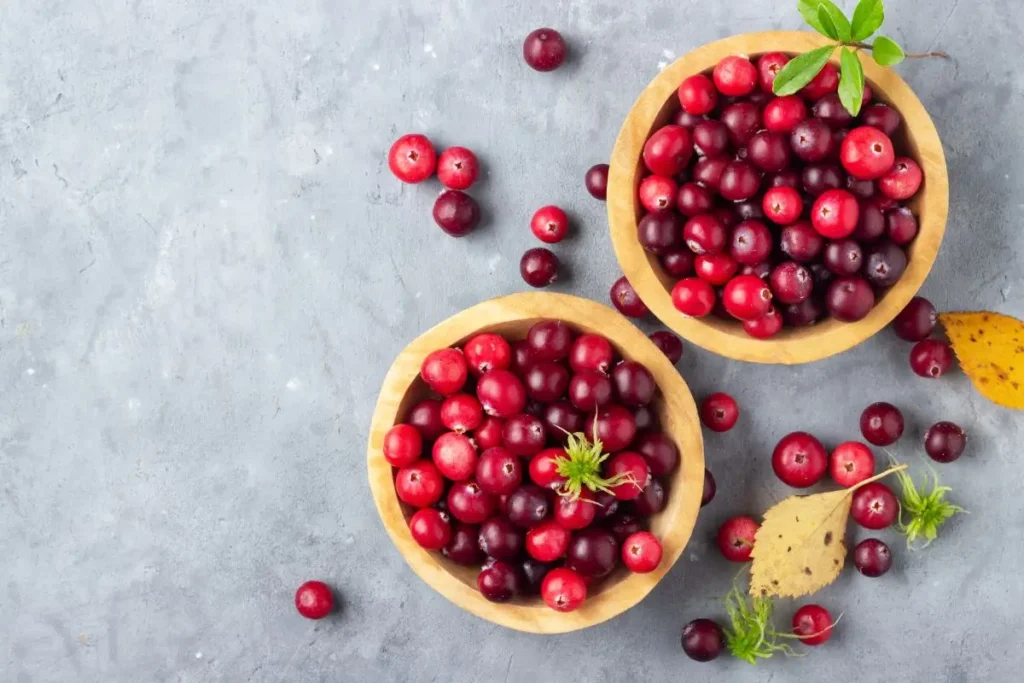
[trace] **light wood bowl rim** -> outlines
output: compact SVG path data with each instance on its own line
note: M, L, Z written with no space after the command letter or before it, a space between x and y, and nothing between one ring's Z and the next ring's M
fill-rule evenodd
M645 334L612 309L589 300L563 294L527 292L489 300L458 313L419 336L399 354L385 378L373 416L367 452L368 475L373 498L385 528L406 562L424 581L450 601L477 616L503 626L530 633L561 633L577 630L606 621L639 603L671 569L691 536L700 507L704 473L703 444L700 423L692 394L676 368ZM440 554L423 550L412 538L394 488L392 469L382 455L383 438L389 428L399 421L402 404L417 379L422 359L432 350L456 345L474 334L498 324L560 318L577 329L599 332L608 338L623 356L643 363L655 377L660 391L657 406L662 428L680 448L681 464L672 476L667 508L652 519L652 529L662 542L664 553L660 566L649 574L630 574L590 598L577 611L565 614L549 609L538 599L529 603L493 603L449 572L450 562Z
M892 70L878 66L867 53L858 53L867 78L877 94L901 113L908 139L912 137L925 177L925 183L913 202L919 221L919 233L910 249L907 269L863 320L847 324L830 318L806 328L785 328L775 339L759 340L747 336L739 323L728 323L711 317L699 319L685 317L673 307L670 295L636 236L638 165L643 146L659 114L685 77L711 69L724 56L737 54L754 55L772 51L798 53L828 44L828 39L813 33L794 31L770 31L732 36L697 48L665 68L642 92L625 120L612 153L607 198L610 231L617 258L626 277L655 316L687 340L713 352L733 359L762 363L798 364L819 360L852 348L884 328L920 290L937 257L948 215L948 172L940 138L931 118L909 86ZM838 50L831 60L838 63Z

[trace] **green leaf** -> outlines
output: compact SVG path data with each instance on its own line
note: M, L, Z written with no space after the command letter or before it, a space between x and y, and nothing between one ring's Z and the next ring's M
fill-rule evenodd
M850 22L842 11L830 0L818 0L819 8L818 7L819 20L822 8L823 8L833 22L837 33L836 39L845 42L850 41L851 37L851 26Z
M852 22L852 41L863 41L875 33L881 26L884 20L884 9L882 0L860 0L854 12Z
M904 60L905 54L903 50L899 45L889 38L884 36L878 36L875 40L873 44L872 56L877 63L883 66L892 66L899 63Z
M773 87L774 93L779 96L792 95L809 83L822 69L828 61L835 47L834 45L828 45L804 53L794 58L783 67L776 76Z
M818 18L818 8L821 3L819 0L798 0L798 10L806 22L810 26L823 35L832 38L825 30Z
M844 46L841 50L840 57L841 75L838 90L838 95L845 109L853 116L858 116L862 105L865 78L861 62L854 53Z
M817 11L818 19L821 24L824 34L828 37L834 40L839 40L839 33L835 24L824 5L818 5Z

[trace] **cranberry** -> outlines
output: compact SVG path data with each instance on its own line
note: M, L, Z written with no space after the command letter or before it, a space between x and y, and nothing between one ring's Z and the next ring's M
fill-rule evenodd
M700 414L701 420L706 427L716 432L725 432L731 430L735 425L739 416L738 404L728 393L718 392L706 397L702 402L700 408Z
M779 187L787 187L795 189L799 189L801 185L801 176L799 172L793 169L786 170L768 174L765 176L768 188Z
M643 160L648 169L656 175L673 176L681 172L686 166L690 159L692 152L692 142L690 132L683 127L670 124L657 130L646 142L643 151Z
M875 185L873 181L869 180L860 180L852 176L846 176L846 186L849 191L861 199L870 199L875 196Z
M682 343L678 336L668 331L663 330L654 332L650 336L651 341L665 354L672 364L677 364L681 358L683 351Z
M788 187L775 187L767 190L763 198L762 208L766 216L775 223L781 225L788 225L797 221L803 211L803 202L799 193L795 189Z
M459 190L445 190L436 199L433 209L433 216L435 221L442 230L453 237L462 237L473 231L478 225L480 218L479 206L472 197Z
M407 415L406 422L416 428L425 442L433 441L446 431L441 419L441 402L433 399L427 399L415 405Z
M461 481L470 477L475 470L477 459L476 449L471 440L463 434L454 432L449 432L438 438L432 449L432 457L435 464L444 476L453 481Z
M451 537L451 527L445 515L433 508L425 508L417 511L412 517L409 524L412 537L424 549L436 551L440 550L447 545Z
M391 172L400 180L407 183L420 183L433 175L437 162L437 155L432 143L427 137L421 134L407 134L395 141L389 151L388 162Z
M635 448L644 458L653 477L663 477L669 475L679 464L679 451L671 439L664 434L657 432L649 432L641 435L637 440Z
M539 362L530 367L523 378L529 395L531 399L545 403L549 403L562 397L565 393L570 381L569 370L562 365L552 362Z
M800 607L793 617L793 632L804 645L815 646L823 644L830 639L834 624L830 614L824 607L814 604L810 604Z
M540 208L533 216L530 225L532 233L541 241L547 243L558 243L564 239L568 231L568 217L562 209L556 206L551 205Z
M444 491L444 484L442 476L437 467L431 461L421 460L400 469L396 475L395 485L396 493L401 501L416 508L423 508L431 506L440 499Z
M587 598L587 586L583 578L575 571L565 568L556 568L547 573L542 583L541 594L546 605L557 612L571 612L579 608Z
M485 412L489 415L501 418L507 418L522 411L526 404L527 396L525 388L520 380L508 370L494 369L482 376L478 382L476 392Z
M525 414L511 416L505 421L502 434L504 446L513 454L522 457L531 456L539 452L544 447L546 440L546 434L543 423L536 416Z
M711 661L718 657L725 648L725 636L720 626L715 622L709 619L697 619L690 622L682 629L682 647L685 653L692 659L699 662L706 662Z
M707 120L705 116L692 114L682 109L675 114L672 120L672 123L691 130L702 121Z
M781 134L767 131L762 131L755 134L748 143L748 154L751 161L760 169L766 171L781 171L790 165L790 148L786 139Z
M726 107L722 112L720 119L729 130L731 142L737 147L745 146L753 135L761 128L761 113L757 106L749 102L737 102Z
M682 234L690 250L696 254L717 254L725 248L728 240L728 232L724 225L712 214L702 214L690 218L683 227ZM679 234L677 230L674 234Z
M511 363L511 348L508 342L498 334L490 333L482 333L476 335L466 342L463 350L465 359L470 370L480 376L492 369L507 369Z
M790 144L795 155L807 163L820 163L829 157L833 149L833 141L831 131L827 124L819 119L811 118L802 121L793 126L790 135Z
M613 304L618 311L627 317L636 318L641 318L646 316L649 312L649 310L640 298L625 276L616 280L613 284L610 291L610 297Z
M638 193L641 204L650 212L666 211L674 206L678 189L676 181L666 177L654 175L647 177L641 182Z
M811 295L814 285L813 279L810 273L804 266L792 261L786 261L774 268L769 278L772 293L782 304L797 304L807 299Z
M558 473L559 463L567 457L563 448L548 448L540 452L531 459L529 465L529 474L532 481L539 486L550 489L559 489L567 479Z
M470 394L461 393L451 395L442 403L441 414L442 423L449 429L460 434L476 429L483 421L483 410L478 400Z
M463 353L457 349L439 349L428 354L421 365L420 374L422 378L433 391L444 396L450 395L460 390L468 378L468 367Z
M387 462L394 467L403 467L417 461L422 453L423 440L419 431L411 425L405 424L398 424L389 429L384 438L383 447L383 455Z
M714 83L718 91L727 96L742 96L751 93L754 89L758 80L758 71L747 58L738 56L727 56L718 62L713 71Z
M522 376L536 360L526 340L525 339L513 343L511 346L511 360L508 368L497 368L500 369L510 369L515 373Z
M613 392L612 382L607 375L589 369L575 374L569 384L569 398L573 405L580 410L588 412L594 411L598 406L606 404L612 400Z
M493 602L505 602L511 599L520 587L515 567L507 562L501 561L496 561L483 566L477 578L477 585L480 592L485 598Z
M915 195L922 183L923 175L920 166L912 159L905 157L896 158L890 171L878 180L879 189L884 196L896 200L905 200Z
M873 578L881 576L888 572L893 563L891 551L883 541L875 538L869 538L862 541L854 548L853 557L855 566L862 575Z
M441 552L449 559L457 564L465 566L479 565L484 556L478 545L479 530L477 526L456 523L452 531L450 540Z
M546 248L537 247L528 250L522 255L520 263L520 273L524 281L531 286L537 288L546 287L557 280L559 261L556 255Z
M594 421L596 421L597 438L603 443L605 451L614 452L624 449L631 443L636 433L636 425L634 417L627 409L617 405L608 405L600 408L592 418L588 418L585 433L589 436L594 433Z
M827 191L840 188L843 182L843 175L837 166L829 165L811 165L803 168L801 179L802 187L809 195L816 197Z
M811 214L811 221L815 230L825 237L832 239L840 239L848 236L856 229L859 217L859 205L855 197L845 190L833 189L822 193L814 203Z
M487 556L500 560L511 560L521 551L524 541L524 534L509 520L502 517L493 517L481 524L478 543L481 549Z
M786 323L792 326L797 327L807 326L813 324L823 316L824 312L824 307L817 297L812 296L799 303L787 305L783 310L783 316Z
M588 333L580 336L572 345L569 356L569 364L573 371L578 373L589 370L607 374L613 360L614 353L610 343L603 336Z
M839 80L839 72L835 65L828 61L822 69L799 93L808 100L815 101L829 94L837 91Z
M534 485L526 484L509 494L505 508L508 519L517 525L524 528L533 528L542 522L547 517L552 504L542 488Z
M708 157L717 157L727 153L730 141L729 129L721 121L713 120L705 120L696 125L692 131L692 138L695 149L700 155Z
M445 187L455 190L466 190L476 181L479 171L478 161L473 152L466 148L457 146L446 149L440 156L437 162L437 171L439 179Z
M667 274L675 278L681 278L693 274L693 266L694 256L692 252L685 248L671 250L660 257L661 264Z
M823 255L823 260L826 266L833 273L840 276L846 276L853 275L859 272L863 264L863 254L859 243L849 238L827 243Z
M734 317L740 320L755 320L765 315L771 306L772 293L767 284L760 278L754 275L740 275L733 278L727 283L723 292L722 300L727 311Z
M765 93L772 93L774 81L780 70L788 63L790 58L784 53L780 52L770 52L762 55L757 62L758 78L759 88Z
M616 538L617 542L622 543L627 538L633 534L644 530L644 526L640 518L631 514L625 513L617 513L607 520L605 527L611 531Z
M518 458L505 448L493 447L485 451L481 454L477 463L476 474L477 485L486 493L497 496L509 494L519 486L523 478L522 466Z
M739 265L728 254L721 253L717 254L698 255L695 260L695 270L699 278L712 285L719 286L725 285L738 271Z
M709 283L702 279L695 277L689 277L678 281L673 288L671 295L673 304L676 309L685 315L693 317L702 317L708 315L713 310L716 299L715 291Z
M295 595L295 605L298 612L305 618L316 620L326 617L333 610L334 600L332 591L325 583L318 581L307 581L298 588Z
M886 485L880 482L873 482L864 485L854 492L851 504L851 516L855 522L868 529L877 530L890 526L897 518L899 511L899 503L896 497Z
M552 441L565 444L567 440L567 434L578 433L583 427L583 416L575 410L571 403L564 401L558 401L546 406L543 418L548 439Z
M871 198L870 202L884 213L898 207L898 203L896 201L879 194Z
M839 485L848 488L860 483L871 476L874 472L875 463L873 454L867 446L859 442L852 441L839 444L832 452L829 459L829 471L832 478Z
M559 32L550 28L540 28L531 32L526 38L523 45L523 57L527 64L536 71L545 72L557 69L563 62L566 56L566 43Z
M773 306L765 315L757 319L743 322L744 329L748 335L757 339L768 339L775 336L783 328L783 317Z
M911 369L919 376L927 378L938 378L945 374L952 366L955 358L952 350L948 343L940 340L925 339L916 343L910 352L910 361Z
M677 212L669 210L645 214L637 224L637 235L639 241L646 251L658 255L668 253L679 246L682 229L682 220Z
M778 477L786 484L796 488L806 488L818 482L825 474L828 464L828 454L821 442L813 436L805 432L793 432L782 438L776 446L772 455L773 469Z
M622 546L622 560L626 567L634 573L648 573L657 568L661 561L663 554L662 545L654 535L646 531L639 531L626 538Z
M710 503L714 498L717 490L716 482L712 474L709 470L705 469L701 503L701 507L703 507Z
M840 100L839 95L835 93L830 93L817 101L813 108L814 116L824 121L833 128L843 128L850 124L853 119L852 115L848 112Z
M764 109L764 124L766 129L774 133L790 133L797 124L806 119L808 114L806 105L802 99L796 96L785 96L772 99Z
M862 202L860 205L860 212L857 226L852 234L853 238L861 242L874 242L884 234L886 230L886 218L882 211L873 202Z
M686 182L679 189L675 201L679 211L684 215L688 217L692 217L699 214L706 213L712 210L714 202L711 192L706 188L694 182Z
M935 461L944 463L953 462L961 456L966 446L967 436L963 429L951 422L945 421L940 421L931 426L924 435L924 444L927 454Z
M573 341L571 328L565 322L554 320L546 320L533 324L527 334L527 344L531 351L533 358L537 361L560 361L568 357L571 350Z
M692 172L692 176L693 180L710 189L717 192L720 188L721 180L725 167L730 163L727 158L704 158L697 161L694 166Z
M648 406L639 406L633 411L636 430L638 434L646 430L654 429L658 427L658 418L655 412Z
M888 287L896 283L906 269L907 259L905 252L898 246L890 242L884 242L873 246L868 250L865 261L864 275L871 284L877 287Z
M831 283L826 295L826 306L829 312L834 318L846 322L853 322L863 319L875 305L875 296L873 290L866 280L860 277L851 276L840 278Z
M606 199L609 168L608 164L597 164L589 168L585 176L585 185L588 192L596 199L602 200Z
M667 494L664 485L658 479L652 479L631 503L632 508L639 516L648 517L657 514L663 510L667 501Z
M750 164L740 161L735 161L727 164L721 175L719 189L723 198L732 201L743 201L752 197L759 191L761 179L758 173Z
M879 103L867 106L861 111L860 120L863 125L879 129L886 135L891 137L898 130L901 123L901 118L900 114L890 107L884 104Z
M742 265L755 265L764 261L770 255L772 248L772 234L765 225L759 221L749 220L740 223L733 229L731 239L730 254L735 261Z
M917 236L918 230L918 224L915 216L910 210L904 207L899 207L891 211L886 214L886 228L890 240L898 245L907 245Z
M692 115L704 115L713 111L717 103L718 93L710 78L702 74L696 74L683 80L678 89L678 97L683 111Z
M904 430L904 418L898 408L886 402L877 402L868 406L863 412L860 419L860 426L863 436L871 443L877 446L887 446L897 442Z
M623 361L616 365L611 374L611 379L618 397L623 404L634 407L649 404L653 398L657 388L653 376L642 364L632 361Z
M756 521L749 517L743 516L737 516L726 521L718 530L717 541L720 551L727 560L735 562L746 562L750 560L755 540L755 536L760 526Z
M594 492L594 504L596 508L596 520L606 520L612 517L617 513L619 506L618 500L611 494L604 491Z
M914 297L896 317L893 322L893 329L898 336L907 341L916 342L927 338L932 332L936 326L938 321L936 310L930 301L922 297Z
M563 556L567 550L570 538L570 532L561 526L555 521L546 521L529 530L526 535L525 546L527 552L534 558L543 562L551 562Z
M862 180L878 179L887 174L893 167L895 157L892 142L886 134L875 128L867 126L861 126L850 131L841 145L840 156L843 167L853 176Z
M800 221L783 228L780 234L780 247L781 251L795 261L806 263L817 258L824 246L824 240L808 221Z
M560 496L556 501L554 513L555 520L563 527L569 530L577 530L585 528L593 522L598 511L598 507L595 502L593 495L585 488L581 493L580 497L574 500Z
M626 478L622 483L609 487L616 500L632 500L638 497L646 487L649 477L649 468L643 457L637 453L630 451L623 451L613 456L607 463L605 469L609 478L624 474Z
M585 577L599 578L607 575L615 568L619 549L619 545L614 536L609 530L597 528L586 528L575 534L570 542L568 553L568 567L574 570Z

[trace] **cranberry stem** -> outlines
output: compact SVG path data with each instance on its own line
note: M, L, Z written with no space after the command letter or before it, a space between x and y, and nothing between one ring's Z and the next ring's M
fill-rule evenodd
M951 59L951 56L947 52L941 51L928 51L930 52L916 53L905 52L903 56L907 59L928 58L934 58ZM873 45L862 42L851 42L842 44L847 46L867 50L873 50Z

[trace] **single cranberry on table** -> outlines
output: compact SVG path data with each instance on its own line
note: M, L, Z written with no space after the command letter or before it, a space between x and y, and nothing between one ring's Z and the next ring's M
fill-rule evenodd
M569 355L569 364L573 371L578 373L589 370L607 374L614 358L614 352L610 343L607 339L597 334L588 333L580 336L572 344Z
M898 516L900 508L898 499L886 485L880 482L874 482L864 485L854 492L851 504L851 516L855 522L867 529L876 530L886 528L895 522Z
M746 220L737 224L732 231L729 252L733 259L741 265L752 266L764 262L771 254L773 246L773 239L772 234L765 224L757 220Z
M762 202L762 208L767 218L778 225L788 225L798 221L803 211L803 201L798 191L790 187L772 187L765 192Z
M395 483L396 493L401 501L413 507L420 508L426 508L440 500L444 492L444 481L441 473L433 462L420 460L400 469L396 475Z
M833 152L833 142L832 131L826 123L817 118L808 118L794 125L790 132L790 143L793 153L806 163L817 163L825 161Z
M485 598L493 602L505 602L511 599L519 589L520 583L515 566L505 561L494 561L483 566L477 578L478 589Z
M568 232L569 220L564 210L557 206L549 205L537 210L533 216L530 225L532 233L541 241L547 243L557 243L563 240Z
M681 638L683 651L693 660L700 662L709 662L718 657L725 648L726 640L722 629L715 621L708 619L697 619L688 623L683 629Z
M855 322L862 319L868 315L874 306L875 302L875 292L864 278L853 276L837 278L830 284L826 294L825 304L832 317L843 322Z
M717 490L716 482L712 473L707 469L705 469L701 501L701 507L703 507L710 503L715 497Z
M682 342L678 336L671 332L665 330L661 330L650 334L649 337L655 344L666 356L672 364L677 364L682 357L683 349Z
M825 245L825 241L821 234L815 229L809 221L799 221L783 228L780 234L780 248L783 253L793 260L803 263L809 263L818 257Z
M480 565L484 558L484 553L480 550L478 542L479 530L477 526L460 523L455 523L449 542L442 550L443 555L457 564L465 566Z
M605 468L607 478L622 477L622 482L608 488L617 500L632 500L638 497L646 488L650 474L649 468L645 459L640 454L630 451L622 451L614 455L608 460Z
M662 545L654 535L646 531L640 531L631 535L622 544L622 556L623 564L631 571L635 573L648 573L657 568L661 561L663 554Z
M706 76L702 74L696 74L683 80L678 89L677 95L683 111L691 115L701 116L713 112L718 100L718 92L713 82Z
M419 183L432 176L437 164L437 156L434 146L428 138L421 134L408 134L402 136L394 142L389 151L388 162L391 172L400 180L407 183Z
M543 579L541 590L542 598L547 606L559 612L570 612L576 610L587 598L587 586L582 577L575 571L565 568L556 568L549 571Z
M908 261L905 251L897 245L891 242L884 242L871 245L866 254L863 275L873 286L881 288L892 286L896 283L905 271Z
M417 511L411 518L409 523L411 535L418 545L428 550L438 551L447 545L451 537L451 525L441 512L433 508L425 508Z
M727 56L718 62L713 71L713 80L718 91L727 96L735 97L747 95L753 91L758 81L758 71L748 58L737 56Z
M550 28L540 28L531 32L524 41L523 48L523 57L527 64L536 71L545 72L557 69L565 60L567 49L564 39L558 31Z
M723 291L722 298L723 304L730 315L742 321L755 320L764 316L771 307L772 293L765 281L754 275L739 275L729 280Z
M921 377L928 378L936 378L940 377L950 370L954 363L955 356L949 344L941 340L925 339L915 344L910 353L910 366L914 373Z
M804 645L815 646L823 644L829 640L834 626L834 622L830 614L824 607L814 604L809 604L798 609L793 617L793 632Z
M852 129L843 141L840 151L840 160L847 172L860 180L874 180L888 174L893 167L895 159L894 149L890 138L879 129L867 125Z
M874 474L875 463L873 454L869 448L861 442L851 441L838 444L829 457L829 471L832 478L838 485L848 488L865 480Z
M878 188L883 195L889 198L900 201L908 199L918 192L923 180L923 174L921 168L914 160L907 157L897 157L888 173L878 179Z
M811 101L816 101L829 94L837 91L840 78L839 71L834 64L828 62L816 76L799 92L802 96Z
M791 133L796 125L807 118L808 114L807 106L802 98L793 95L774 98L766 105L763 114L765 128L770 132L779 133Z
M721 121L710 119L698 123L692 130L692 139L695 150L700 155L706 157L717 157L727 153L730 142L729 129Z
M617 279L610 289L610 299L617 310L625 316L633 318L640 318L644 317L650 312L625 276Z
M441 419L441 401L434 399L426 399L413 406L406 418L406 422L416 428L425 442L433 441L446 431Z
M690 159L693 149L691 136L689 130L680 126L670 124L659 129L649 138L645 144L642 157L647 168L655 175L673 176L684 170Z
M772 464L774 472L784 483L795 488L807 488L818 482L824 475L828 467L828 453L820 441L809 433L797 431L784 436L777 444L772 455Z
M890 548L881 540L874 538L869 538L858 543L853 552L853 559L855 567L862 575L873 578L879 577L888 572L892 565L893 561Z
M677 182L671 178L656 175L652 175L642 180L638 192L641 205L650 212L666 211L674 207L678 190Z
M779 302L785 304L798 304L811 296L814 286L814 282L810 272L802 265L793 261L786 261L773 268L768 281L771 287L771 291Z
M823 236L830 239L841 239L850 235L857 227L859 216L859 205L856 198L846 190L834 189L823 193L815 200L811 213L811 222L815 230Z
M900 114L890 107L881 103L877 103L864 107L861 112L860 119L863 125L875 128L881 131L886 135L891 137L899 128L902 120Z
M601 200L606 200L609 166L608 164L597 164L588 169L585 175L585 186L588 192L595 198Z
M967 436L963 429L954 423L946 421L940 421L929 427L924 436L924 445L926 453L935 461L945 463L953 462L961 456L967 444Z
M717 541L720 551L727 560L735 562L746 562L750 560L754 546L755 536L760 526L758 522L747 516L737 516L726 521L718 530Z
M437 173L440 181L445 187L455 190L465 190L472 186L478 177L479 167L477 158L473 152L466 148L457 146L446 149L437 160Z
M734 398L723 392L717 392L705 397L700 406L700 417L704 425L715 432L726 432L734 427L739 417L738 405Z
M692 252L699 255L720 253L725 248L729 238L729 233L723 224L713 214L703 214L692 217L688 220L682 230L682 234L686 244ZM675 234L679 234L677 229Z
M716 295L712 285L700 278L690 277L679 280L674 286L671 295L674 307L680 312L690 317L703 317L711 313L714 308L716 300Z
M445 190L437 198L434 205L432 215L438 226L447 234L454 237L462 237L473 231L479 223L481 214L477 202L469 195L459 190Z
M863 412L860 419L860 429L866 440L877 446L887 446L893 444L902 436L904 429L904 419L900 410L892 404L885 402L877 402L868 406Z
M476 392L486 414L500 418L508 418L522 411L526 404L527 398L526 389L518 377L508 370L494 369L482 376L478 382Z
M608 575L616 566L619 554L619 544L610 530L592 527L581 530L572 537L567 555L567 566L585 577L599 578Z
M332 611L334 604L333 593L328 585L320 581L307 581L297 588L294 601L297 610L304 618L315 620L324 618Z
M559 261L556 255L548 249L539 247L527 250L520 259L520 273L524 281L531 286L537 288L545 287L555 282L558 275Z
M656 255L665 254L679 247L683 224L682 220L679 214L671 210L646 213L637 224L637 234L638 240L645 250Z
M464 356L470 370L480 376L493 369L507 369L511 363L511 348L508 342L498 334L490 333L482 333L476 335L466 342L463 349Z
M458 392L464 385L468 377L468 367L463 352L457 349L441 349L432 352L426 356L421 365L420 376L433 391L443 396L447 396Z
M675 199L675 204L679 212L685 216L691 218L696 215L711 212L714 206L714 198L709 190L696 182L686 182L680 186Z
M767 313L760 318L743 322L744 329L749 336L758 339L768 339L773 337L780 332L783 326L783 317L776 308L771 307Z
M905 246L914 240L918 233L918 225L917 220L913 213L905 207L898 207L886 213L886 229L889 239L894 243L898 245Z
M484 451L478 459L475 475L477 484L485 493L497 496L509 494L520 486L523 478L523 466L519 458L503 447L492 447Z
M422 452L423 440L419 431L410 424L398 424L389 429L384 438L383 447L383 456L391 466L401 468L418 460Z
M916 295L896 317L892 324L894 332L902 339L913 342L920 341L927 338L935 328L938 322L937 312L931 301Z

